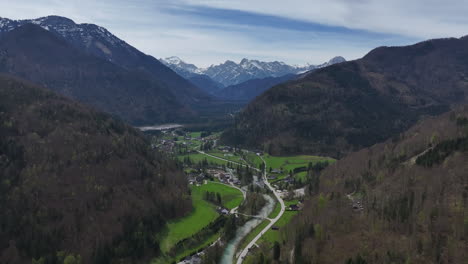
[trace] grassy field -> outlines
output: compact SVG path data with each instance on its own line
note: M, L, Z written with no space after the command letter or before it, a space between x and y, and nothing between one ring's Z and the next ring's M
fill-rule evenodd
M290 205L298 204L299 200L286 200L284 201L286 208L287 210Z
M194 252L198 251L200 249L204 248L208 246L217 240L220 236L219 232L206 240L202 243L198 245L195 248L187 249L180 253L175 257L174 256L174 260L179 261L180 259L190 255Z
M267 241L265 242L273 243L276 241L281 242L280 239L280 233L281 228L287 225L291 220L298 212L299 211L285 211L281 218L273 225L280 228L280 230L269 230L264 234L260 240L262 242Z
M203 192L209 191L207 192L216 192L220 193L223 206L229 209L235 208L241 204L243 200L243 196L241 191L235 188L230 187L226 185L218 183L210 182L210 183L197 187Z
M174 257L164 256L159 257L150 261L151 264L158 264L175 263L179 262L182 259L190 255L191 255L199 250L208 246L214 242L220 237L220 233L217 233L207 239L195 247L193 248L185 249Z
M247 152L246 154L245 152L245 157L246 161L253 165L257 168L259 168L260 165L264 163L263 162L260 157L255 154L256 153L251 152Z
M297 173L294 175L294 179L295 177L296 179L302 181L300 182L304 182L306 179L307 175L307 171L304 171Z
M281 210L281 206L279 202L276 202L274 210L270 213L268 217L272 219L276 217L279 213Z
M201 137L201 133L203 132L192 132L189 134L191 138L197 138Z
M186 143L187 148L190 150L200 150L200 147L202 143L200 142L202 141L195 140L191 140L189 141L185 141Z
M279 169L282 168L286 171L292 170L296 168L304 166L307 167L310 161L313 165L318 162L325 161L334 162L334 159L330 158L315 156L302 155L298 156L283 157L266 155L265 154L264 158L267 164L267 168Z
M210 164L212 163L218 165L227 165L227 162L222 160L207 156L203 154L197 153L192 153L194 154L182 155L178 155L177 158L181 161L183 161L185 157L189 156L193 164L194 163L198 163L204 160L205 158Z
M267 169L268 173L271 169L281 169L283 172L279 174L269 173L270 175L276 176L276 180L271 180L270 182L274 183L281 180L285 178L289 175L289 171L293 171L296 168L304 167L308 167L309 163L315 164L315 163L327 161L332 164L335 160L331 158L315 156L310 156L304 155L284 157L266 155L262 158L264 158L267 164ZM300 172L293 176L301 180L305 180L306 176L307 176L307 172Z
M231 152L227 153L221 152L223 151L213 150L206 153L217 157L218 157L235 162L242 164L248 165L240 156L236 154ZM229 155L233 155L234 156L229 156Z
M190 215L167 224L167 228L168 230L167 234L161 243L161 248L164 253L168 252L177 242L183 239L191 236L195 234L217 218L218 214L215 209L215 206L211 204L203 199L203 188L194 186L192 189L192 196L193 210Z
M193 210L190 215L172 222L168 223L166 236L161 243L161 248L164 254L166 253L179 241L192 236L198 232L213 221L219 216L215 209L214 205L204 200L203 196L206 191L213 192L217 192L221 195L223 204L225 207L231 209L240 205L243 200L242 192L234 188L221 184L211 182L200 186L191 186L192 195ZM216 240L220 234L218 233L209 238L195 248L188 248L181 252L174 258L165 257L154 261L155 264L171 262L179 259L191 254L193 252L210 244Z

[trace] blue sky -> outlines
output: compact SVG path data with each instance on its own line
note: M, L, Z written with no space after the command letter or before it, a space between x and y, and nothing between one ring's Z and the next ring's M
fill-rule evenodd
M128 1L116 0L70 0L66 1L52 0L0 0L0 16L15 19L34 18L51 14L69 17L79 23L94 23L105 27L118 36L139 49L158 58L176 55L186 61L204 67L230 60L239 61L244 57L269 61L277 60L292 64L321 63L336 55L341 55L348 59L355 59L361 57L374 47L385 45L405 45L429 38L446 37L458 37L468 34L468 4L453 0L438 1L430 0L325 0L292 0L288 1L266 0L137 0Z

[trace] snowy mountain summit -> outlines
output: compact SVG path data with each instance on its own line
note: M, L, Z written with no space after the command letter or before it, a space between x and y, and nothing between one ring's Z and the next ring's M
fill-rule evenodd
M87 50L90 53L106 59L110 61L118 61L127 60L130 53L135 58L140 56L140 52L102 27L97 25L84 23L85 24L78 24L69 18L57 16L48 16L35 19L17 20L13 20L5 18L0 18L0 35L2 34L29 23L35 24L55 34L60 36L78 48Z
M346 61L343 57L338 56L325 63L318 65L312 65L308 64L303 66L292 66L280 61L267 62L256 60L250 60L246 58L242 59L239 64L230 60L218 65L212 65L207 68L199 68L192 64L187 63L177 57L171 57L163 59L160 59L160 61L181 75L186 78L191 78L195 75L200 74L209 76L213 80L225 86L235 85L252 79L259 79L271 77L279 77L291 74L297 74L339 63Z
M191 77L195 74L203 74L203 73L198 67L193 64L190 64L185 62L178 57L177 56L174 56L163 59L160 59L161 62L175 71L180 75L187 79Z

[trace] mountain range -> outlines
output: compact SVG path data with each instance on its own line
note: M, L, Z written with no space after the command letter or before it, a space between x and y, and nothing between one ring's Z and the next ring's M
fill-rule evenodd
M209 95L152 57L141 52L118 38L102 27L91 24L77 24L67 18L55 16L29 20L18 20L0 19L1 71L17 75L44 85L49 88L115 115L133 124L158 123L190 118L197 114L196 108L204 107L213 99Z
M297 74L329 66L338 63L344 62L346 60L342 57L338 56L325 63L318 65L292 66L285 63L276 61L272 62L267 62L256 60L243 59L238 63L229 60L219 65L212 65L207 68L199 68L193 64L187 63L177 57L169 57L164 59L160 59L160 61L172 69L180 75L189 80L195 76L201 75L205 75L212 79L216 83L218 83L225 87L232 85L236 85L249 80L256 79L261 79L273 77L281 77L290 74Z
M273 229L260 234L244 260L253 263L464 263L467 259L468 220L468 37L429 40L407 46L376 48L360 59L350 62L339 56L321 65L292 66L284 63L243 59L238 63L231 61L205 68L199 68L176 57L158 60L139 51L100 26L76 23L64 17L51 16L30 20L0 19L0 212L0 263L54 263L121 263L176 262L180 251L170 251L171 261L153 260L164 252L164 237L173 238L168 223L184 216L192 216L195 209L209 220L209 212L201 207L222 210L221 194L209 191L194 197L183 171L200 181L206 166L221 167L205 159L192 168L191 153L198 157L208 154L197 150L219 145L229 146L225 157L242 154L242 161L263 166L265 182L282 205L281 190L290 210L278 209ZM186 231L189 225L178 225L188 237L174 241L173 247L185 253L194 255L202 250L202 261L212 263L206 256L218 254L228 233L245 224L245 219L230 215L214 221L192 234ZM196 122L169 134L154 132L152 140L131 126L163 122ZM307 165L289 166L291 160L302 160L306 156L286 157L292 153L335 157L333 164L314 156ZM170 158L154 149L159 140L172 149ZM262 188L246 188L244 208ZM286 158L280 173L274 177L273 165L279 156ZM248 101L249 105L236 115L229 115ZM227 124L231 125L218 139L218 133ZM237 176L246 178L239 166ZM257 152L266 152L267 161Z
M461 38L436 39L401 47L382 47L374 49L361 59L334 65L308 73L297 79L273 87L252 101L237 117L234 127L224 133L223 140L232 144L252 146L263 148L273 154L310 153L341 157L345 154L382 141L403 131L413 124L423 116L439 114L448 110L453 106L467 101L468 89L468 37Z

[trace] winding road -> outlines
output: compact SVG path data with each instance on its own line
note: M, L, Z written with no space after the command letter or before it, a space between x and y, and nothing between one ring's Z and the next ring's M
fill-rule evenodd
M242 193L244 201L245 199L246 201L246 191L238 187L231 183L232 184L227 184L219 182L212 181L208 181L211 183L223 185L237 189ZM239 207L239 206L236 207L231 209L230 212L232 214L238 214L237 211Z
M273 193L276 198L279 202L281 206L281 209L279 214L273 219L271 219L270 223L242 250L242 251L239 256L236 263L241 264L251 248L256 245L256 243L264 234L266 232L279 220L284 213L285 211L285 205L283 200L273 187L270 184L267 179L266 172L266 163L263 157L259 156L262 160L265 166L264 165L265 170L263 172L262 177L265 184Z
M237 260L236 264L241 264L251 248L254 246L257 246L256 242L281 218L285 211L285 205L283 200L280 195L271 185L268 181L266 171L267 166L266 162L263 157L259 155L260 158L264 164L264 169L262 174L262 178L265 184L272 192L280 204L281 208L279 214L273 219L267 219L271 221L254 239L250 241L248 245L242 250ZM240 165L249 167L257 171L261 171L254 167L225 159L212 155L206 153L202 151L197 151L198 153L206 155L210 157Z

